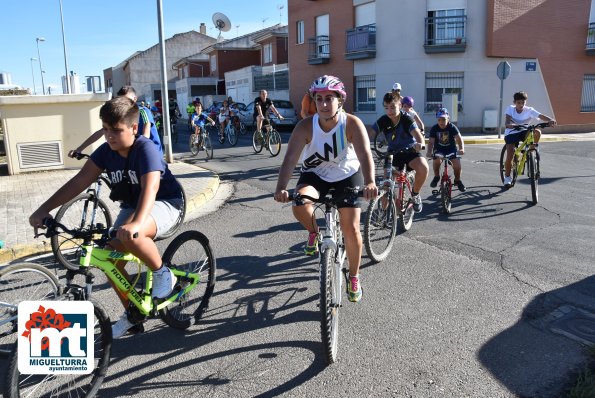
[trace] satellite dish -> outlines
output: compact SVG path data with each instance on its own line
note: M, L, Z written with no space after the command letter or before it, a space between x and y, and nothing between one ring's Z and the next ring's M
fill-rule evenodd
M228 17L222 13L217 12L212 15L212 20L216 28L219 30L219 34L218 39L222 38L221 37L221 32L226 32L230 30L231 28L231 23Z

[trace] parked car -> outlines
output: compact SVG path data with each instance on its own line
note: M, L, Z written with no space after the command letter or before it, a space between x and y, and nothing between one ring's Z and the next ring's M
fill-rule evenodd
M282 100L272 100L275 107L283 117L285 119L280 120L273 114L269 115L272 123L277 126L285 126L291 128L295 127L298 120L296 111L290 101ZM256 125L253 118L254 110L254 102L252 102L246 106L246 111L241 112L240 118L246 126L251 126Z

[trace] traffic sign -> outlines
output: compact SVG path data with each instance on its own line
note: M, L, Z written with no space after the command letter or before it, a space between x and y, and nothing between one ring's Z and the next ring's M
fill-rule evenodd
M500 62L497 68L497 75L501 81L508 77L510 73L511 67L509 63L505 61L501 61L503 62Z

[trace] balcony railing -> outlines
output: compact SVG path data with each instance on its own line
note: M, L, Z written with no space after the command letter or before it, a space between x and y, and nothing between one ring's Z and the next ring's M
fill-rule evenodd
M595 55L595 22L590 22L589 25L587 37L586 49L586 53L589 55Z
M426 53L463 52L466 50L466 22L467 16L463 15L461 16L437 17L429 17L425 18L425 36L424 47Z
M346 45L345 58L350 60L371 58L375 58L376 52L376 24L370 24L368 25L360 26L355 28L346 30Z
M330 59L330 41L328 36L316 36L308 39L309 48L308 61L309 64L321 64L328 63Z

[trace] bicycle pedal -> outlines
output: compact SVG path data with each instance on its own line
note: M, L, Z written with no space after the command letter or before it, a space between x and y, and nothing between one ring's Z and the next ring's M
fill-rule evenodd
M440 193L441 192L437 189L433 189L435 190L432 190L432 194L436 195Z

